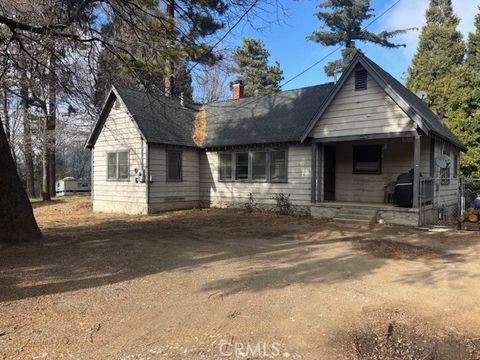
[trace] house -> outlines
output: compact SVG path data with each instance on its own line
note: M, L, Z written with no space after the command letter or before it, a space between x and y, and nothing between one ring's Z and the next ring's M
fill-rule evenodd
M466 148L419 98L367 57L358 53L338 82L275 93L266 96L243 98L241 84L234 85L234 100L216 102L203 106L183 104L173 98L153 97L143 92L116 87L111 90L86 145L92 152L92 196L94 211L146 214L167 210L201 207L243 207L251 193L258 205L268 207L275 204L274 193L289 194L291 203L297 211L309 213L317 217L338 218L345 214L359 214L355 218L362 220L362 214L375 220L381 218L384 222L418 225L422 216L436 216L439 205L443 210L457 205L459 190L459 155ZM413 207L400 209L387 202L386 193L399 174L413 171ZM453 161L448 171L435 166L435 158L446 153ZM427 177L445 179L425 187Z

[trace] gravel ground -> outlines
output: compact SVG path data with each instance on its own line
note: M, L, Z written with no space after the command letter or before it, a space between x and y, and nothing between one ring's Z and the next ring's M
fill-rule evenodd
M476 232L455 232L433 233L403 227L381 226L370 227L319 221L314 219L262 214L248 214L234 210L195 210L166 213L147 217L91 213L90 201L74 198L50 203L34 203L35 214L44 234L43 243L16 246L0 249L0 358L11 359L248 359L272 358L313 359L480 359L480 263L480 238Z

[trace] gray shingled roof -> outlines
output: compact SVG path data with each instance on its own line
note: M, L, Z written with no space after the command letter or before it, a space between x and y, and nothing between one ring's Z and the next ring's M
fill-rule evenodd
M153 97L144 92L130 89L115 87L115 88L128 110L134 119L147 142L174 145L194 147L195 145L192 139L195 118L195 114L198 109L196 105L189 105L188 108L181 105L178 99L169 98L162 96Z
M399 104L419 125L421 129L432 135L440 137L465 150L465 147L428 107L425 103L379 66L362 54L358 53L337 84L331 83L232 101L218 101L205 106L207 117L207 135L203 145L207 148L254 144L263 144L287 142L301 142L306 138L343 83L348 74L359 62L376 75L378 79L393 98L397 98ZM154 143L195 147L192 137L194 129L195 115L200 106L189 104L183 107L178 100L161 96L154 97L144 92L118 87L113 89L87 143L88 148L93 146L117 93L126 106L147 142Z
M334 86L332 82L327 84L274 93L269 95L250 98L245 98L233 101L223 101L215 102L205 106L207 113L207 135L204 145L206 147L215 147L250 144L274 143L281 142L298 142L308 124L319 110L323 102Z
M374 62L367 57L362 55L365 61L376 70L379 74L394 90L401 97L420 115L432 134L449 141L459 147L466 150L465 146L462 143L451 131L446 125L444 125L437 115L433 113L429 107L418 97L391 75Z

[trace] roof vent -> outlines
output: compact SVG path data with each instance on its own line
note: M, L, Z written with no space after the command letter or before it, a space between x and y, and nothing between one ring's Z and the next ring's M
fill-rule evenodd
M355 71L355 91L367 90L367 71L364 69L360 70Z

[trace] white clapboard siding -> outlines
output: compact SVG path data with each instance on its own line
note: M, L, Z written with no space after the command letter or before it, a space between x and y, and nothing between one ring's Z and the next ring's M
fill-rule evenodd
M346 81L336 96L309 135L318 138L344 136L390 133L396 133L414 130L414 123L389 96L385 92L369 74L367 80L367 90L355 91L354 86L354 72Z
M335 195L335 200L340 201L370 202L375 203L384 203L385 186L391 182L394 182L399 175L408 171L413 168L414 152L414 142L403 142L399 139L391 140L381 140L357 142L350 142L336 143L337 164L336 168ZM384 145L382 160L382 170L381 174L353 174L353 146L360 145L380 145Z
M126 111L122 108L117 109L112 108L99 135L92 152L93 170L93 190L92 194L94 211L109 212L122 212L136 214L142 214L147 213L146 190L146 183L135 183L135 169L143 169L142 160L145 160L146 152L146 145L143 141L140 134L132 120ZM115 181L107 180L107 152L122 151L126 149L129 153L129 177L128 181Z
M242 207L248 200L249 194L252 193L255 201L259 204L268 205L276 204L273 198L276 193L290 194L290 199L293 205L302 206L306 206L310 205L311 194L310 190L311 186L311 147L309 145L291 146L288 149L288 183L248 182L234 182L236 181L222 182L218 180L218 152L208 152L200 154L200 186L201 200L211 204L211 206L231 206Z
M149 157L150 173L152 180L150 184L150 190L149 209L151 213L168 210L193 208L199 206L200 195L199 190L200 183L199 182L200 174L199 167L199 151L194 149L181 149L182 153L182 181L178 182L171 182L166 180L166 150L165 146L151 144L149 150Z

